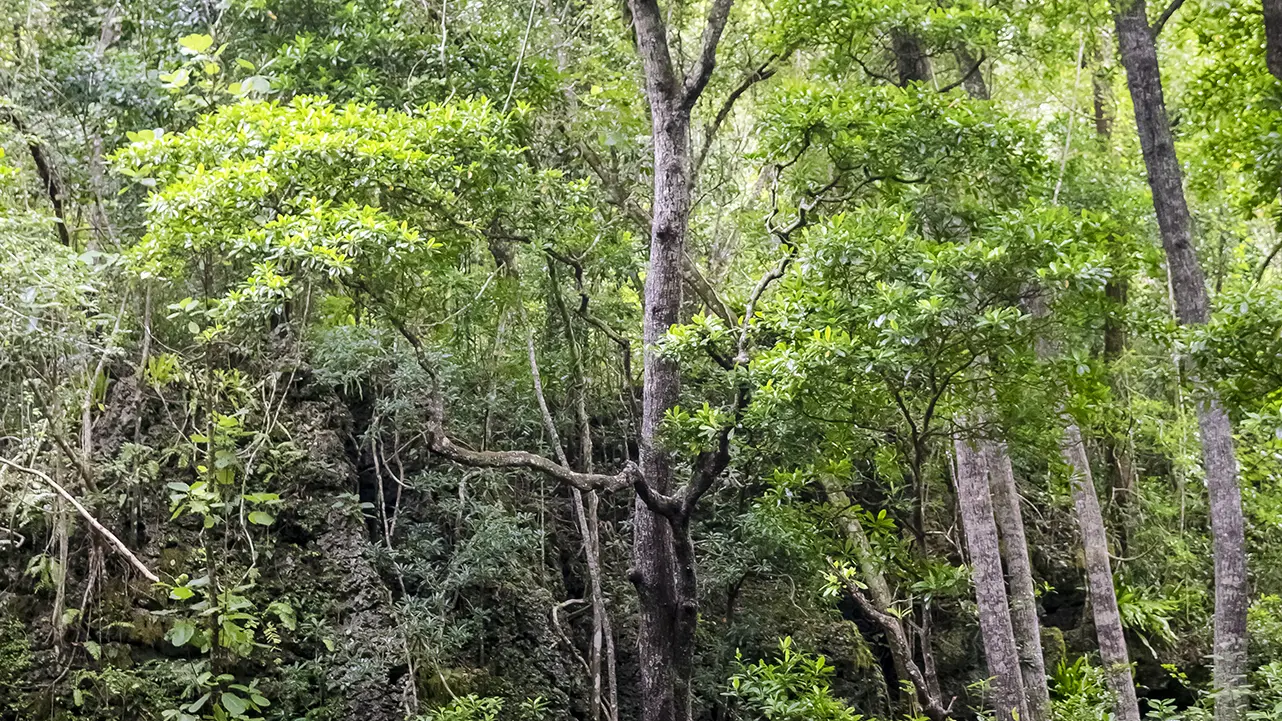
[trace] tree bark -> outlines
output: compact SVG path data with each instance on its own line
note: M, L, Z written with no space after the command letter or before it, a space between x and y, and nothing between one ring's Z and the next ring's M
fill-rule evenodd
M968 48L960 45L954 52L954 56L957 62L959 71L962 75L962 86L970 97L979 100L989 100L991 95L978 60L974 58Z
M1101 657L1109 686L1115 697L1115 713L1118 721L1140 721L1140 715L1124 632L1117 604L1104 521L1093 482L1087 455L1078 426L1068 423L1062 443L1062 453L1072 475L1071 484L1083 546L1090 599Z
M1282 0L1263 0L1263 8L1266 48L1266 61L1269 72L1278 79L1282 81Z
M897 28L892 33L892 48L896 63L896 69L900 86L906 86L913 82L925 82L931 80L933 75L929 57L925 52L919 39L911 33Z
M1166 111L1153 31L1147 23L1145 0L1118 0L1114 15L1122 61L1126 69L1140 142L1168 267L1179 322L1184 325L1203 324L1209 319L1209 303L1204 276L1192 241L1191 219L1182 185L1181 172ZM1244 713L1248 594L1243 512L1230 422L1213 389L1202 390L1197 403L1204 466L1209 497L1215 573L1214 680L1216 688L1215 721L1237 721ZM1196 381L1196 367L1190 373Z
M1001 537L1001 555L1005 565L1009 589L1010 614L1017 647L1029 720L1046 721L1050 718L1050 700L1042 646L1034 582L1017 487L1007 446L1001 441L989 441L982 444L988 469L994 517Z
M998 535L987 478L984 456L971 440L959 438L953 442L956 465L955 480L962 523L971 565L981 632L990 678L990 697L998 720L1028 719L1018 654L1003 575Z
M654 184L649 262L644 289L644 359L640 462L646 493L669 494L673 489L673 458L659 443L664 414L677 403L680 387L680 371L675 361L660 355L657 348L671 326L677 323L682 297L682 269L691 200L690 112L707 83L715 65L715 54L733 0L713 0L696 63L684 80L679 80L671 58L664 18L656 0L629 0L638 52L641 57L652 124ZM638 647L642 721L686 721L691 718L690 680L692 675L697 608L693 551L687 512L671 518L657 513L640 494L634 506L632 568L629 575L639 594Z

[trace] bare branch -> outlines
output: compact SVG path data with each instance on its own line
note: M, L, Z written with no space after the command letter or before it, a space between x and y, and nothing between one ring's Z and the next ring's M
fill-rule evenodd
M937 92L946 93L964 84L972 78L980 69L983 63L986 59L986 55L981 53L980 57L975 61L970 70L964 73L959 79L940 88Z
M66 215L64 207L64 191L60 181L46 154L43 141L30 133L18 115L11 110L0 108L1 117L7 119L26 143L42 185L50 201L55 217L55 228L62 244L69 247L72 243L66 222Z
M1182 5L1185 0L1173 0L1164 10L1152 27L1152 35L1156 38L1161 32L1167 22L1171 17Z
M898 85L899 83L887 76L873 71L856 55L852 55L852 58L868 76L885 82L892 85Z
M711 77L715 66L716 51L729 16L734 0L713 0L702 36L700 52L695 64L685 82L682 106L688 110L695 105Z
M791 45L781 54L773 55L744 78L736 88L730 92L712 121L705 130L703 143L694 159L692 172L697 175L704 162L718 131L728 117L738 99L754 85L771 77L777 72L777 68L771 66L777 61L781 62L793 53L796 45Z
M723 319L730 325L735 325L737 321L735 315L723 301L695 263L687 254L683 254L683 276L687 284L707 307Z
M484 468L525 468L539 471L582 491L598 490L609 492L619 490L630 485L640 487L644 485L640 470L631 460L615 475L576 472L565 465L534 453L523 451L478 451L459 446L447 435L444 425L444 400L439 388L437 372L429 359L421 340L399 319L389 312L386 316L393 327L413 348L419 365L428 375L430 388L427 399L426 434L430 450L463 465Z
M85 507L66 490L49 476L40 470L23 466L4 457L0 457L0 463L17 471L37 477L73 506L92 528L101 535L145 577L153 583L159 583L160 579L109 530L93 517Z

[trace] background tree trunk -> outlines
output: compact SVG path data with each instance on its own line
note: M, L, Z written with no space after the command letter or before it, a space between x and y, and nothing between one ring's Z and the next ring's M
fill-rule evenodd
M931 80L932 74L930 59L923 48L919 39L911 33L903 30L894 30L892 34L892 48L896 63L896 70L900 86L905 86L913 82L925 82Z
M1109 686L1115 697L1115 713L1118 721L1140 721L1140 716L1125 637L1116 599L1104 522L1093 482L1087 454L1078 427L1071 423L1066 427L1062 447L1063 456L1072 474L1071 483L1083 546L1090 599L1101 657Z
M841 519L843 531L854 546L861 574L868 589L868 598L856 587L847 587L856 602L882 629L892 656L892 661L900 681L910 681L915 696L909 697L904 693L901 701L907 705L918 704L928 718L939 721L948 717L938 693L931 690L921 669L915 662L912 647L901 620L889 612L893 605L894 598L867 536L849 498L835 479L826 476L823 481L825 493L831 505L846 511Z
M1266 46L1266 62L1270 73L1282 81L1282 0L1263 0L1263 8Z
M1154 34L1148 23L1144 0L1121 0L1114 13L1121 57L1126 70L1142 151L1165 252L1178 320L1185 325L1206 323L1209 318L1209 305L1204 276L1193 245L1191 219L1182 185L1182 176L1165 107ZM1197 407L1205 473L1208 487L1215 573L1214 680L1217 691L1215 714L1217 721L1237 721L1243 714L1248 596L1243 512L1230 422L1213 389L1201 391Z
M994 517L983 454L968 439L955 439L954 446L956 466L955 479L966 544L969 555L987 664L990 676L990 695L997 719L1028 718L1017 650L1002 569L998 533Z
M999 441L989 441L982 444L988 470L994 516L1001 538L1001 556L1005 563L1009 588L1010 614L1017 647L1029 718L1033 721L1047 721L1050 717L1050 700L1042 646L1034 583L1017 488L1007 445Z

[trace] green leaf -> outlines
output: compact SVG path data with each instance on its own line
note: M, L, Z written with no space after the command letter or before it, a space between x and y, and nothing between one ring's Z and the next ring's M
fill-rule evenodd
M252 523L265 526L271 525L274 521L274 517L270 514L260 511L253 511L248 516L248 520Z
M185 707L185 710L190 713L197 713L205 704L210 698L213 692L207 692L198 699Z
M273 493L260 492L260 493L245 494L243 497L245 501L256 504L261 503L276 503L280 501L280 495Z
M214 41L211 36L203 34L190 34L179 39L179 44L183 53L193 55L197 55L206 51L212 46Z
M229 692L224 692L221 696L221 704L232 716L243 716L250 706L247 701Z
M196 630L195 625L189 621L183 620L176 623L170 630L167 637L175 647L180 647L188 643L194 637Z
M170 598L176 600L186 600L192 598L196 593L186 586L175 586L170 593Z

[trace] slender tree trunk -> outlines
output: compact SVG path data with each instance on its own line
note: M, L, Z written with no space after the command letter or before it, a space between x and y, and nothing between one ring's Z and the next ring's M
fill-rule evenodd
M589 673L592 688L590 718L595 721L603 711L608 721L617 721L618 713L612 625L604 595L600 558L599 511L599 497L595 491L589 491L584 502L584 493L572 487L571 492L576 517L583 543L589 583L589 595L593 616L593 631L590 648ZM554 303L562 321L569 351L574 379L573 399L578 431L578 468L588 473L594 472L593 449L590 420L587 410L587 394L588 378L578 337L574 332L569 311L561 295L555 264L549 259L548 267Z
M1137 496L1134 481L1133 466L1126 439L1107 433L1103 439L1103 454L1107 469L1107 476L1116 508L1119 523L1121 548L1124 554L1129 545L1131 530L1134 526ZM1105 285L1105 293L1109 303L1105 318L1103 356L1105 361L1111 364L1118 360L1126 348L1125 324L1118 316L1124 311L1128 298L1128 279L1124 276L1109 278ZM1115 398L1125 399L1128 391L1116 374L1111 374L1110 382Z
M1017 646L1029 718L1033 721L1048 721L1050 714L1049 692L1043 654L1034 582L1017 487L1007 445L998 441L988 441L982 445L988 468L994 516L1001 538L1001 555L1005 565L1009 588L1010 613Z
M1071 484L1083 546L1090 598L1101 657L1109 686L1115 697L1115 714L1118 721L1140 721L1140 715L1125 637L1116 599L1104 522L1093 482L1087 454L1078 427L1069 422L1062 443L1063 455L1072 475Z
M1144 0L1121 0L1114 13L1120 52L1126 70L1142 150L1164 248L1179 322L1185 325L1206 323L1209 318L1209 304L1204 277L1193 243L1191 220L1182 186L1181 172L1166 112L1154 35L1148 24ZM1237 466L1229 419L1213 389L1202 390L1197 403L1204 469L1208 488L1215 573L1214 682L1218 691L1214 713L1217 721L1238 721L1244 712L1245 691L1247 611L1249 605L1243 516ZM1196 368L1190 368L1196 381Z
M851 512L844 515L842 524L845 535L853 544L864 582L868 589L868 598L855 586L846 584L853 598L867 616L881 627L890 650L896 673L900 681L909 681L913 687L913 696L904 695L903 702L910 707L917 703L928 718L938 721L948 718L938 693L933 694L923 672L914 659L913 650L902 621L890 612L894 603L894 597L874 553L870 542L858 518ZM851 501L835 479L827 477L822 481L829 503L844 510L851 506Z
M990 679L990 696L999 721L1028 718L1020 666L1001 563L1000 545L987 478L986 459L972 441L959 438L954 443L956 465L955 478L962 523L971 565L981 630Z
M62 244L69 247L73 244L67 223L66 211L64 206L65 198L64 188L49 158L42 140L31 134L21 118L12 111L4 111L0 119L7 119L26 142L42 186L50 202L55 218L55 229Z
M1282 81L1282 0L1263 0L1263 8L1266 46L1266 62L1270 73Z

